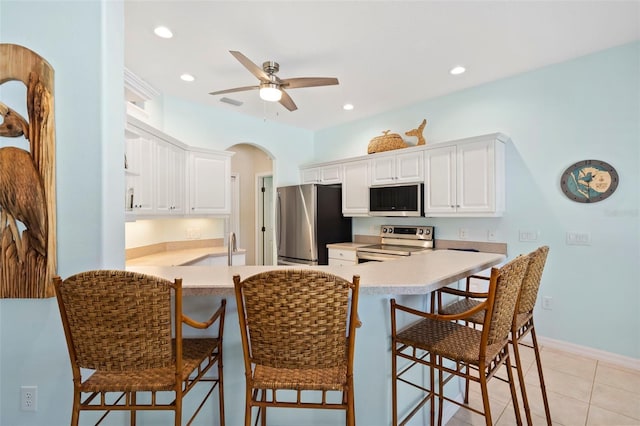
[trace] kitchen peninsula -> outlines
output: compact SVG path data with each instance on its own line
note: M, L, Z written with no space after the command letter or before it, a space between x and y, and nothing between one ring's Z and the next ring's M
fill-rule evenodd
M305 268L321 270L341 276L350 281L354 275L360 275L360 294L358 311L362 326L357 331L354 366L355 384L355 408L357 424L372 426L390 425L391 419L391 368L389 299L394 296L399 303L425 310L428 299L426 295L436 289L503 262L506 258L502 254L448 250L427 250L422 252L396 260L385 262L372 262L351 266L314 266ZM235 397L225 399L225 407L228 424L242 424L244 412L244 366L233 287L233 276L237 274L243 279L251 275L273 269L292 269L290 266L129 266L127 270L159 276L168 279L183 278L185 311L191 316L206 318L211 306L216 306L220 298L227 298L227 316L224 338L224 393ZM343 413L326 410L296 410L294 416L288 408L270 411L270 422L285 426L344 424ZM366 391L375 388L375 393Z

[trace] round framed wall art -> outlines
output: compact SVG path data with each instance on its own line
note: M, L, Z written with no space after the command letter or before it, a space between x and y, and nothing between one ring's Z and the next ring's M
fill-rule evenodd
M610 196L617 188L619 181L618 174L614 167L604 161L596 160L584 160L573 164L565 170L561 177L560 185L563 192L568 198L574 201L584 203L591 203L601 201Z

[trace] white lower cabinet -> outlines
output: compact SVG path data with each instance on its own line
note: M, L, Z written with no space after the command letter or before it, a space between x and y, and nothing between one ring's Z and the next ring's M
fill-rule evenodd
M228 265L228 255L219 255L217 256L208 256L199 260L188 263L188 266L223 266ZM233 265L243 266L246 262L246 257L245 253L237 253L232 255Z
M343 165L342 200L342 212L344 216L368 216L369 210L369 195L370 171L369 160L362 160L344 163Z
M484 137L471 138L439 147L432 147L424 152L425 176L425 214L430 217L447 216L487 217L502 216L505 208L505 169L504 142L494 135L488 135Z
M356 250L341 249L333 248L328 248L328 262L329 266L343 266L345 265L352 266L357 264Z

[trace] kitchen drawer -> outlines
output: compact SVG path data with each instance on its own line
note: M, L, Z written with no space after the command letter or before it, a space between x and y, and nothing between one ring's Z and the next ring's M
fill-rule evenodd
M329 248L328 255L329 259L335 259L340 260L349 261L354 263L357 262L356 257L356 250L346 250L331 248Z
M328 262L330 267L331 266L352 266L356 264L355 261L338 259L333 258L329 258Z

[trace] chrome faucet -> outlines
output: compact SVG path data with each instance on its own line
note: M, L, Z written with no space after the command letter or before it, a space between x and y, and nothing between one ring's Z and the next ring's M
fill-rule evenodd
M232 266L233 253L237 251L237 247L236 236L234 232L230 232L229 236L228 245L228 266Z

